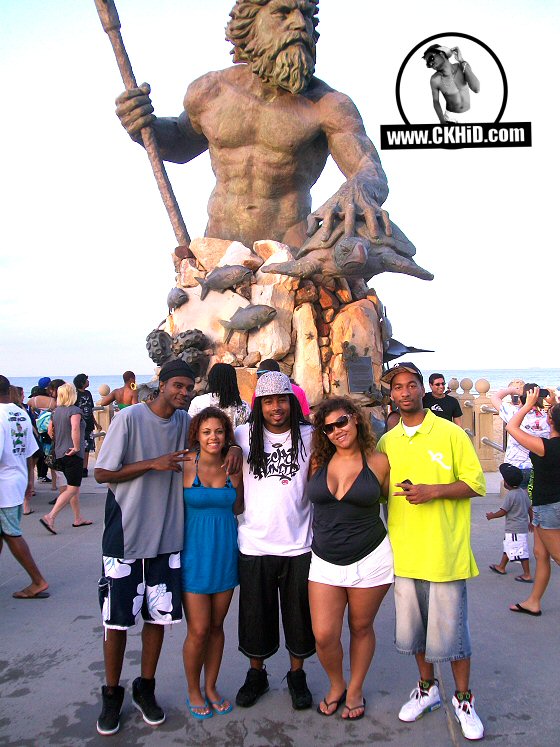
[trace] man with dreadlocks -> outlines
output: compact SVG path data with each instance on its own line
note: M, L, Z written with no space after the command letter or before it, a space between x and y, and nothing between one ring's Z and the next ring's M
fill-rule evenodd
M249 423L235 429L236 443L242 447L244 459L243 472L245 507L239 526L239 574L240 586L239 609L239 650L250 658L250 668L236 698L237 706L250 707L269 689L264 661L279 649L279 596L285 640L290 657L290 670L287 675L287 682L294 708L299 710L311 707L312 699L303 669L304 659L315 653L308 598L308 575L311 556L311 506L305 494L310 454L312 427L305 421L288 377L281 372L271 371L260 376L256 389L254 406Z
M230 14L225 36L233 45L233 67L207 73L193 82L185 95L183 112L177 117L154 117L148 84L126 91L117 98L117 115L133 140L142 145L141 128L152 125L163 159L184 164L208 149L216 181L208 206L207 236L240 241L251 247L254 241L265 238L280 241L297 248L315 233L320 246L331 246L342 234L355 235L359 224L360 235L375 240L381 233L392 234L387 213L380 208L388 194L387 182L377 151L365 131L361 116L351 99L315 77L318 0L237 0ZM330 153L346 179L338 191L317 210L311 213L311 188L322 172Z

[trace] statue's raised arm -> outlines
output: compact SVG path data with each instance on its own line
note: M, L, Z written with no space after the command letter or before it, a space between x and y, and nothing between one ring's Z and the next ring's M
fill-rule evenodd
M164 160L176 163L186 163L208 149L208 142L202 133L194 131L186 111L182 112L178 117L156 117L150 97L150 85L144 82L139 87L124 91L116 99L116 113L126 131L135 142L142 144L140 132L143 127L149 126L153 128L161 155Z

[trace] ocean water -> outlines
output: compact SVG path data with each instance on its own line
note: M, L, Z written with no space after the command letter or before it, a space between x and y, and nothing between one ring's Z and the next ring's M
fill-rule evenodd
M467 369L454 369L448 370L444 369L437 371L444 375L448 382L453 376L460 381L464 378L471 378L474 384L481 377L490 381L491 389L495 390L506 387L511 380L520 378L527 382L534 382L544 387L555 386L560 386L560 368L534 368L532 369L489 369L485 370ZM99 397L99 386L106 384L113 390L123 385L122 375L118 374L90 376L90 390L96 402ZM37 376L21 377L8 377L13 385L22 386L27 398L32 387L36 385L42 373ZM137 383L144 383L152 380L153 374L136 375ZM71 382L75 374L69 375L51 376L51 378L61 378ZM424 375L427 388L427 379L431 371L425 370Z

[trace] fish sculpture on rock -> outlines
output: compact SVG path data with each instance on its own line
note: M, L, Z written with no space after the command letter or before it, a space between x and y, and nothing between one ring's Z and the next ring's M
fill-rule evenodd
M234 287L247 281L252 275L252 271L246 267L239 265L226 265L221 267L216 268L204 278L196 277L194 278L200 285L202 289L200 299L204 301L210 290L221 292L229 288Z
M220 320L220 324L224 327L227 333L224 343L228 343L234 331L246 331L264 326L268 323L276 316L277 312L275 308L265 305L251 305L244 308L239 307L229 321L224 320Z
M179 308L188 301L188 296L186 292L179 288L176 287L172 288L167 297L167 305L170 313L174 310Z

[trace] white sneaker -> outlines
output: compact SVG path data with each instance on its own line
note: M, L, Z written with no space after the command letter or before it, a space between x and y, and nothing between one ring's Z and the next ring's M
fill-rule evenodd
M452 704L454 708L456 719L460 725L464 737L469 740L481 740L484 736L484 727L474 708L474 696L471 696L471 701L459 701L454 695L452 699Z
M430 687L428 691L422 689L419 682L418 686L411 691L409 701L404 704L399 712L398 717L401 721L408 722L413 722L421 718L424 714L432 711L440 707L441 703L438 684L438 680L435 680L434 684Z

